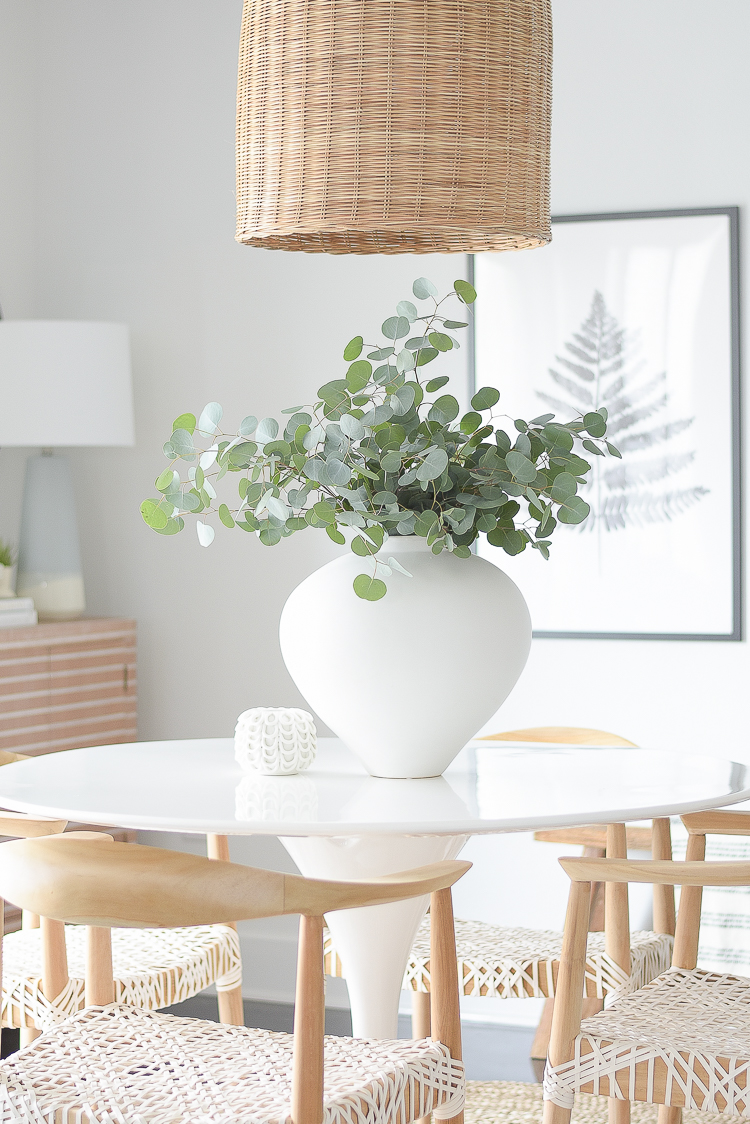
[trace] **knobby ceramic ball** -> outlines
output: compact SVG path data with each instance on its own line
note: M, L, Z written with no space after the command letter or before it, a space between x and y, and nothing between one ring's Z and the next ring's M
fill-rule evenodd
M309 768L315 758L317 744L315 724L309 712L296 708L274 707L256 707L243 712L238 718L235 733L235 757L242 768L268 775L292 775Z

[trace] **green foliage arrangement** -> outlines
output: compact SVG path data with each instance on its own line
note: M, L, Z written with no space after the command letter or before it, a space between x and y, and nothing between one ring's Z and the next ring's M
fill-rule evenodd
M214 530L205 517L216 512L223 526L254 532L266 547L310 527L323 528L333 541L343 545L350 530L352 551L363 558L364 571L354 579L354 591L363 599L376 601L386 594L385 581L394 570L407 573L394 557L384 561L382 548L390 535L423 536L436 555L445 550L466 558L479 533L512 556L530 547L549 557L550 537L558 523L579 524L589 515L589 505L577 494L592 466L576 449L595 455L620 455L606 439L607 411L603 406L561 424L549 413L527 422L518 418L502 427L494 411L501 396L495 388L482 387L471 398L471 409L461 417L457 398L441 392L450 379L444 375L425 379L425 367L460 345L453 333L468 327L465 320L446 317L441 310L449 299L465 311L477 298L472 285L460 279L442 300L430 280L421 277L413 283L413 295L426 312L407 299L382 324L383 342L368 345L357 335L344 347L345 374L320 386L315 403L282 411L288 418L283 430L275 418L245 417L235 434L221 431L222 409L216 402L207 405L198 419L188 412L177 418L163 452L170 463L154 482L159 495L141 504L143 520L155 531L169 536L183 530L185 514L198 515L197 534L204 547L213 542ZM229 473L239 474L235 503L218 502L216 485ZM186 479L175 465L187 462Z

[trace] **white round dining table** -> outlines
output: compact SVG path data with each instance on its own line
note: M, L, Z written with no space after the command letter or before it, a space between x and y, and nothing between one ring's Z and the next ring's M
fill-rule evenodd
M750 799L750 779L745 765L713 756L634 748L471 742L442 776L430 779L394 780L370 777L358 760L338 739L320 738L314 766L302 774L285 777L243 773L235 760L232 738L129 743L80 749L42 756L0 768L0 806L33 814L135 829L237 835L277 835L304 876L333 879L369 878L455 857L471 835L641 820L719 807ZM426 898L413 901L334 913L327 919L347 977L355 1036L395 1038L399 993L411 945L427 905Z

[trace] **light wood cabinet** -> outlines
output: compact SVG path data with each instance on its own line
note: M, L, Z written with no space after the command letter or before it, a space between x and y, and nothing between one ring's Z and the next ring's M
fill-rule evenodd
M52 622L27 627L0 629L0 748L33 755L94 745L130 742L137 739L136 622L118 618L90 618L66 622Z

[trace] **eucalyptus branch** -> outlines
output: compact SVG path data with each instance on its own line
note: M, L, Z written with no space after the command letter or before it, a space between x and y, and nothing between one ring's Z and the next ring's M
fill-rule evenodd
M440 314L442 305L452 299L468 310L477 297L471 285L460 279L443 299L425 277L412 285L416 301L432 300L435 307L421 315L413 301L401 301L381 326L385 343L365 345L362 336L353 337L343 351L347 372L320 387L312 404L283 411L287 419L282 433L277 419L245 417L235 434L221 431L222 409L210 402L197 421L193 414L179 415L163 451L170 465L156 480L157 498L145 500L140 509L147 524L162 535L181 532L187 516L196 515L199 542L208 547L216 533L206 518L216 512L222 525L254 533L267 547L311 526L324 529L334 542L345 543L344 529L354 531L350 544L353 553L372 562L372 572L358 574L353 589L363 599L377 600L387 592L383 577L405 569L386 553L389 536L416 535L423 537L436 555L446 550L464 558L480 533L511 555L530 547L548 558L549 537L559 523L578 524L588 516L588 504L577 494L592 467L576 449L618 457L616 448L604 440L608 417L604 407L559 424L551 413L528 422L507 417L509 432L499 426L504 416L493 412L501 396L495 388L483 387L471 399L471 409L461 417L457 399L440 391L450 381L446 375L422 380L421 369L459 345L450 332L469 326ZM213 502L214 488L230 473L239 473L237 506ZM188 465L186 480L179 473L180 461Z

